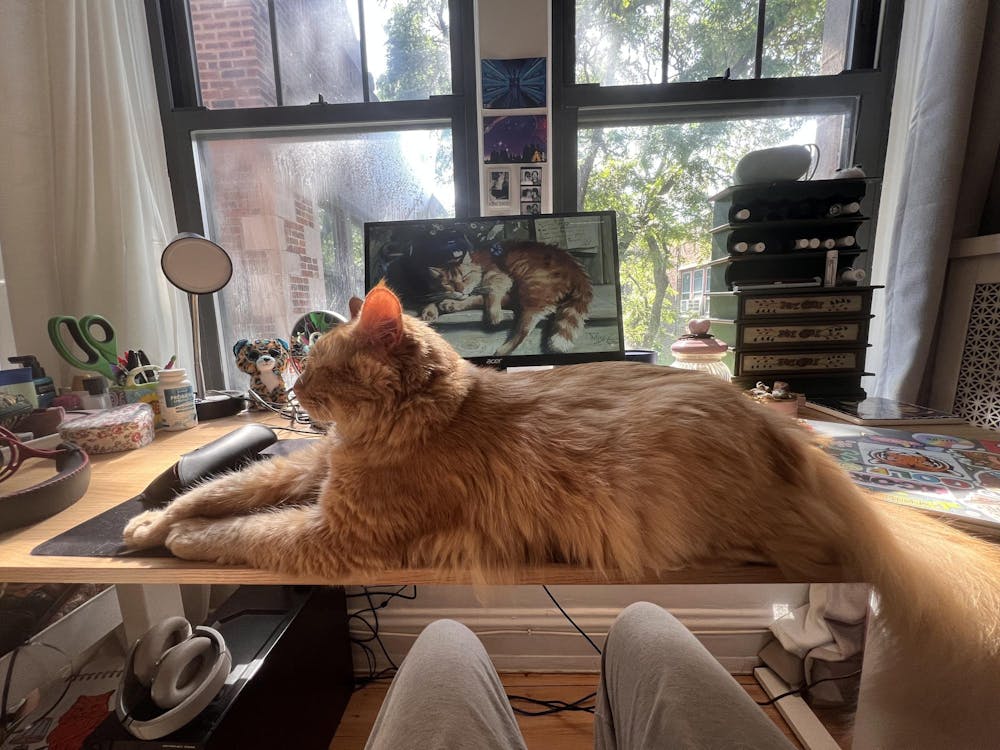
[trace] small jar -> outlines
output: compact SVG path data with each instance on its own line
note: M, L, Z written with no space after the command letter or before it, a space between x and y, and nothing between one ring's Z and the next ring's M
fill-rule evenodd
M160 406L160 417L162 421L162 429L170 431L177 431L191 428L197 425L198 421L195 403L194 389L191 382L187 377L184 368L173 368L160 371L157 383L157 394Z
M83 409L93 409L98 410L111 408L111 401L106 379L102 376L84 377L83 384L87 395L82 397Z
M710 334L710 321L703 319L694 319L689 322L688 327L689 333L682 336L670 346L675 359L671 366L676 368L702 371L729 382L733 375L723 360L728 350L728 345Z

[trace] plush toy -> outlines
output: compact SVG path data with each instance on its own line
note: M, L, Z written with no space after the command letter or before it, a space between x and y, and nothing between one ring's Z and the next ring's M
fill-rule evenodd
M289 403L282 375L288 365L290 355L289 346L283 339L256 339L252 341L241 339L234 345L233 350L238 368L251 375L250 390L267 403L282 405Z

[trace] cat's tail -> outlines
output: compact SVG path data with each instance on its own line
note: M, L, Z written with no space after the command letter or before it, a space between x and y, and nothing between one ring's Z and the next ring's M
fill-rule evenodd
M549 349L555 352L564 353L573 349L577 337L584 327L589 308L593 298L593 293L589 281L585 278L580 282L576 283L569 294L558 305L550 325L547 343Z
M891 504L859 489L829 457L812 447L814 460L808 461L814 497L833 513L811 532L837 545L860 580L873 583L878 595L877 615L872 633L877 663L864 666L872 671L864 684L855 737L882 737L876 746L891 748L1000 748L1000 546L977 539L919 511Z

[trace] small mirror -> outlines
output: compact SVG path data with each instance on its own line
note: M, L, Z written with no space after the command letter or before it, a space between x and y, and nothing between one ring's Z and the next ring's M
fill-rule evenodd
M177 287L191 294L210 294L222 289L229 281L233 272L233 265L229 256L222 247L202 236L194 233L180 233L166 247L161 257L161 267L168 280Z
M348 322L344 316L331 311L321 310L306 313L297 320L293 326L290 337L291 357L293 364L300 372L305 369L309 348L319 336L337 326Z

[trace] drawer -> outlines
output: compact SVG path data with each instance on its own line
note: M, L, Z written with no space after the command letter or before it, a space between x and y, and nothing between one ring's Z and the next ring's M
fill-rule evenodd
M865 348L851 350L809 351L784 351L780 352L766 351L737 351L735 359L736 375L747 376L774 374L852 372L859 372L863 370L865 353Z
M744 351L767 349L814 349L832 346L839 348L855 348L867 344L870 317L850 320L829 320L819 321L795 319L778 322L763 321L713 322L712 332L735 348Z

